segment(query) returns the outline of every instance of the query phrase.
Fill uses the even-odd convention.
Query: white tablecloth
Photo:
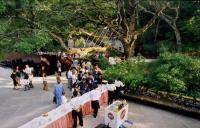
[[[40,116],[36,118],[34,118],[34,119],[19,127],[20,128],[46,128],[48,125],[57,120],[63,116],[64,116],[72,111],[72,106],[70,104],[70,100],[69,102],[58,107],[54,109],[49,112],[48,111],[48,116]],[[114,84],[110,85],[105,84],[103,85],[99,85],[99,87],[95,90],[98,90],[99,93],[100,91],[101,97],[104,93],[105,95],[105,92],[109,90],[110,91],[114,91],[116,88]],[[91,92],[89,92],[79,97],[81,104],[81,105],[85,105],[83,104],[87,103],[92,100],[91,97]],[[99,94],[100,99],[101,98]],[[105,98],[104,96],[103,98]]]

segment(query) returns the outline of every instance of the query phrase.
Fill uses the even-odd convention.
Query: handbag
[[[54,95],[53,100],[53,101],[56,105],[56,97]]]

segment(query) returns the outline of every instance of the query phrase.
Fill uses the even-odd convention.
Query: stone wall
[[[152,98],[156,100],[160,100],[168,102],[175,103],[182,106],[195,110],[200,111],[200,99],[186,96],[181,95],[172,93],[168,93],[163,91],[157,91],[150,89],[148,89],[144,87],[139,87],[134,89],[129,92],[138,96],[146,96]]]

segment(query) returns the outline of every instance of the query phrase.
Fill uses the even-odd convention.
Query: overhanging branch
[[[159,17],[163,10],[164,10],[168,7],[166,6],[165,6],[162,8],[158,11],[157,11],[153,17],[154,18],[150,18],[152,19],[148,21],[148,23],[138,30],[134,32],[133,31],[133,36],[137,36],[143,33],[150,27],[154,24],[156,19]]]
[[[61,37],[56,34],[52,32],[49,32],[49,35],[53,38],[59,43],[60,43],[61,46],[67,51],[68,51],[68,48]]]

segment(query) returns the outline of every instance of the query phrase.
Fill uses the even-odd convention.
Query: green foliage
[[[85,43],[85,40],[82,36],[81,38],[76,40],[75,42],[75,46],[78,47],[84,47]]]
[[[165,40],[164,41],[160,41],[159,44],[158,49],[159,47],[158,51],[159,53],[163,53],[168,51],[171,52],[176,52],[177,50],[177,45],[173,42]]]
[[[191,92],[196,95],[200,90],[200,60],[198,59],[194,59],[188,56],[181,54],[177,53],[173,54],[168,52],[165,52],[160,55],[159,59],[154,62],[151,63],[149,67],[148,84],[148,86],[156,89],[170,92],[183,93],[190,95],[192,94]]]
[[[98,27],[93,23],[88,22],[87,24],[86,22],[85,29],[86,27],[89,31],[93,31]]]
[[[7,46],[12,46],[7,49],[13,50],[17,48],[23,52],[30,53],[33,49],[45,46],[46,42],[43,42],[39,44],[35,42],[41,42],[40,35],[35,35],[34,32],[40,30],[45,31],[47,35],[47,33],[51,32],[57,35],[66,42],[69,37],[76,36],[80,37],[81,33],[79,30],[82,29],[86,30],[89,34],[84,35],[83,33],[84,38],[89,35],[93,32],[93,37],[96,33],[96,36],[101,36],[101,32],[95,32],[107,26],[107,28],[114,28],[119,34],[116,35],[115,32],[111,32],[114,36],[118,38],[119,35],[125,38],[126,28],[120,23],[123,23],[119,17],[118,17],[121,12],[121,16],[126,15],[124,20],[129,24],[135,24],[129,22],[132,14],[135,10],[134,3],[129,0],[117,1],[113,0],[51,0],[0,0],[0,46],[6,46],[3,44],[7,44]],[[179,19],[177,21],[177,28],[183,28],[180,33],[184,42],[188,44],[195,42],[199,43],[199,34],[200,36],[199,27],[199,19],[200,12],[197,4],[189,1],[185,2],[181,2]],[[176,51],[175,45],[170,45],[175,43],[175,37],[173,32],[169,26],[161,19],[155,21],[155,25],[152,25],[152,28],[145,32],[142,36],[140,39],[144,49],[143,48],[145,54],[157,53],[157,49],[159,42],[164,40],[169,47],[170,51]],[[136,18],[137,22],[135,25],[137,29],[146,24],[152,16],[151,14],[147,14],[140,10]],[[145,7],[151,11],[155,11],[156,10],[151,10],[151,6],[148,1],[140,1],[139,5],[140,4]],[[176,6],[177,2],[170,1],[171,5]],[[164,12],[173,17],[168,9]],[[158,2],[158,6],[162,6],[166,1],[164,2]],[[47,37],[58,42],[60,41],[54,38],[56,37]],[[77,41],[78,45],[83,41]],[[124,4],[124,6],[121,4],[116,4],[120,2]],[[25,46],[29,46],[28,50]],[[191,48],[196,48],[195,45]],[[1,52],[5,49],[0,49]],[[53,50],[50,46],[49,49]],[[33,33],[29,32],[33,30]],[[32,44],[26,44],[30,42]],[[34,39],[30,39],[33,37]]]
[[[50,45],[47,45],[47,42],[51,43],[51,40],[56,40],[57,42],[61,41],[52,36],[50,38],[47,33],[52,33],[56,34],[59,38],[64,40],[64,43],[71,36],[79,36],[80,34],[76,28],[82,28],[86,29],[91,32],[92,31],[96,31],[97,26],[102,28],[102,24],[99,20],[99,16],[112,17],[116,12],[116,5],[114,1],[100,0],[96,0],[92,1],[88,0],[66,0],[68,1],[60,0],[50,0],[46,1],[42,0],[0,0],[0,46],[4,44],[13,46],[8,48],[12,50],[17,49],[22,52],[29,53],[34,49],[38,49],[45,46],[49,49],[54,50]],[[77,40],[78,45],[82,45],[83,41],[82,39]],[[41,35],[38,31],[43,31]],[[3,49],[0,48],[1,53]]]
[[[116,79],[120,78],[126,85],[134,88],[138,86],[143,86],[157,90],[160,90],[174,93],[187,95],[196,97],[200,97],[200,59],[192,58],[188,56],[178,53],[172,53],[168,52],[164,51],[166,52],[161,53],[159,58],[153,62],[145,63],[138,60],[128,60],[120,64],[113,65],[106,69],[104,73],[105,80],[106,79]]]
[[[119,64],[113,65],[106,69],[104,73],[104,78],[107,79],[118,79],[120,78],[126,85],[130,85],[131,87],[135,87],[143,84],[145,77],[145,72],[144,68],[146,64],[144,62],[138,61],[137,59],[135,60],[128,60],[124,62]]]
[[[10,23],[11,25],[11,20],[3,19],[2,19],[0,23],[0,33],[6,32],[9,27]]]
[[[200,24],[199,26],[200,19],[200,15],[199,4],[198,2],[194,3],[190,2],[186,2],[180,11],[181,15],[180,20],[178,23],[180,30],[182,38],[184,44],[187,45],[186,48],[189,44],[191,49],[196,49],[196,43],[200,43],[200,36],[199,38],[200,30]],[[183,49],[185,47],[184,45]],[[190,5],[193,4],[192,6]]]
[[[145,44],[144,42],[143,46],[144,52],[147,53],[152,53],[157,52],[157,45],[151,44]]]
[[[97,58],[98,63],[99,67],[103,70],[107,68],[109,65],[109,63],[107,59],[106,60],[103,56],[99,56],[101,57]]]
[[[0,0],[0,14],[6,10],[6,5],[5,7],[6,3],[3,1],[5,0]]]
[[[200,32],[200,10],[197,10],[195,14],[192,18],[189,19],[189,21],[187,21],[186,26],[189,31],[190,32],[194,34],[196,40],[200,41],[200,36],[199,38]]]
[[[18,42],[16,43],[14,47],[19,50],[26,53],[30,53],[34,51],[32,50],[40,49],[40,48],[45,46],[46,45],[51,42],[51,39],[50,39],[48,34],[46,32],[42,31],[36,31],[34,32],[33,33],[33,34],[27,37],[25,37]]]

